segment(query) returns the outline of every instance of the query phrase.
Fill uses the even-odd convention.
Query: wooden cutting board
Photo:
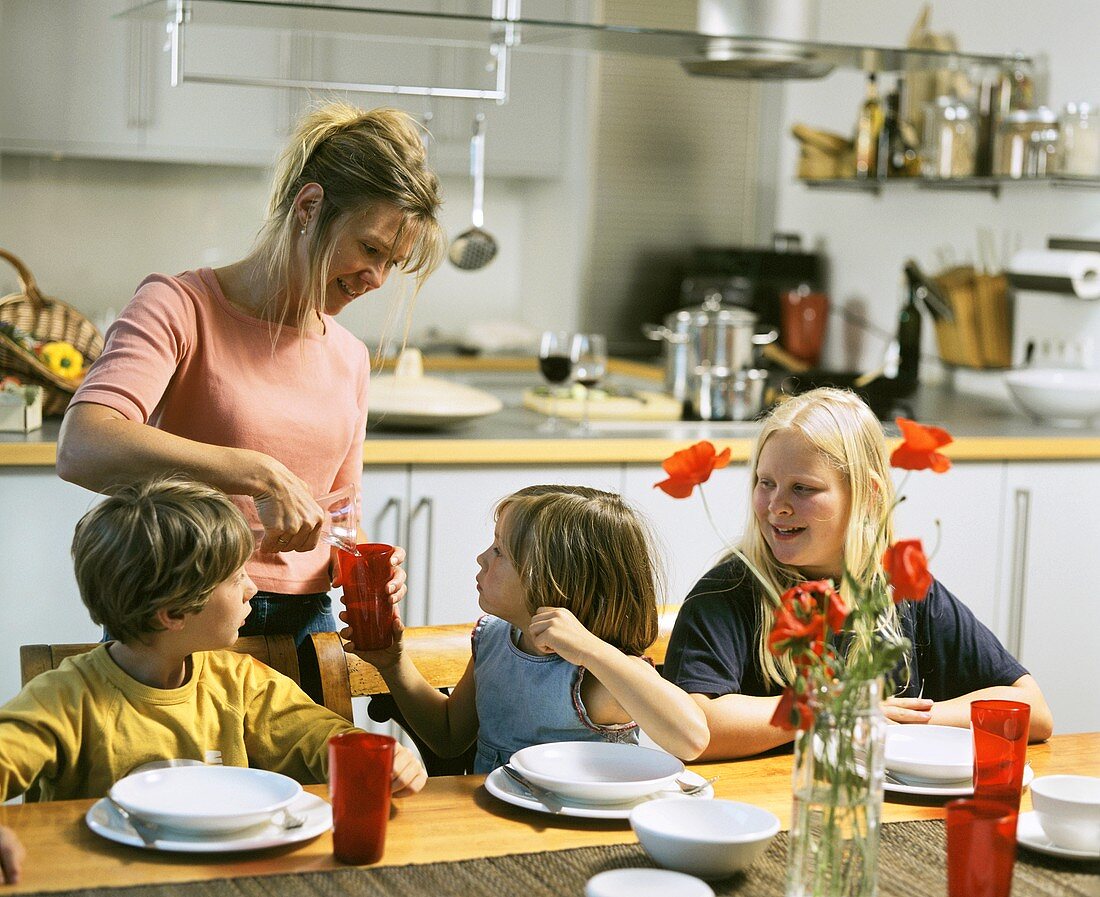
[[[673,421],[680,420],[682,415],[682,404],[668,394],[652,391],[639,390],[628,396],[612,395],[595,390],[589,400],[589,419],[594,420],[630,420]],[[524,391],[523,398],[524,407],[545,415],[555,413],[560,417],[580,421],[583,411],[583,400],[571,394],[564,393],[552,399],[548,394],[529,389]]]

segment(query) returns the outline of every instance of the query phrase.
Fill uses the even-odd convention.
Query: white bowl
[[[1037,813],[1039,822],[1047,837],[1057,846],[1073,850],[1094,852],[1100,859],[1100,778],[1078,775],[1049,775],[1035,778],[1031,784],[1032,805]]]
[[[710,879],[723,878],[747,867],[763,853],[779,830],[781,823],[775,814],[751,804],[726,800],[688,801],[671,798],[640,803],[630,814],[631,825],[645,850],[655,862],[664,867]]]
[[[612,803],[632,800],[672,786],[676,778],[684,772],[684,765],[680,760],[667,753],[634,745],[599,742],[558,742],[532,746],[521,750],[512,755],[510,763],[535,784],[571,799],[591,803]]]
[[[1083,426],[1100,414],[1100,371],[1068,369],[1023,369],[1004,373],[1005,381],[1017,402],[1025,411],[1042,420],[1058,426]]]
[[[969,780],[973,774],[973,742],[971,729],[937,725],[911,724],[887,726],[884,753],[886,770],[911,778],[931,782],[940,782]]]
[[[110,790],[110,797],[130,813],[146,821],[180,830],[213,834],[238,831],[269,820],[274,813],[291,803],[302,791],[300,783],[281,774],[256,769],[222,766],[184,766],[137,773],[118,780]]]

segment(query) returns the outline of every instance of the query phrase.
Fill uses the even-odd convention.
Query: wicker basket
[[[103,338],[95,326],[76,309],[58,300],[42,295],[32,274],[17,257],[1,249],[0,256],[16,269],[23,291],[0,298],[0,322],[9,323],[40,341],[66,341],[73,345],[84,357],[86,368],[103,352]],[[14,374],[24,381],[41,385],[44,389],[43,413],[47,415],[62,415],[80,382],[59,376],[39,360],[37,356],[4,333],[0,331],[0,374]]]

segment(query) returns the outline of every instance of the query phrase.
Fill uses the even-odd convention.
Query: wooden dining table
[[[101,838],[88,828],[83,817],[94,800],[0,805],[0,823],[16,830],[27,849],[24,875],[17,885],[0,886],[0,895],[42,892],[65,892],[300,873],[315,873],[344,868],[333,858],[331,832],[304,843],[249,853],[221,854],[178,854],[125,846]],[[484,787],[484,775],[433,777],[419,795],[395,800],[380,866],[399,866],[637,842],[626,820],[597,820],[550,815],[513,806],[491,796]],[[753,803],[776,813],[786,830],[791,819],[791,754],[775,753],[744,760],[690,764],[689,768],[703,777],[719,776],[714,784],[715,796]],[[1100,733],[1056,735],[1045,743],[1029,746],[1028,757],[1036,776],[1068,772],[1100,777]],[[944,799],[887,794],[883,809],[883,823],[944,817]],[[324,785],[308,787],[312,793],[328,798]],[[1025,790],[1021,810],[1030,809],[1030,794]]]

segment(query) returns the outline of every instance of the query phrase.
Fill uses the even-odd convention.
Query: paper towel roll
[[[1010,283],[1016,288],[1053,292],[1070,293],[1082,299],[1100,299],[1100,252],[1057,250],[1025,250],[1016,253],[1011,259],[1008,272]]]

